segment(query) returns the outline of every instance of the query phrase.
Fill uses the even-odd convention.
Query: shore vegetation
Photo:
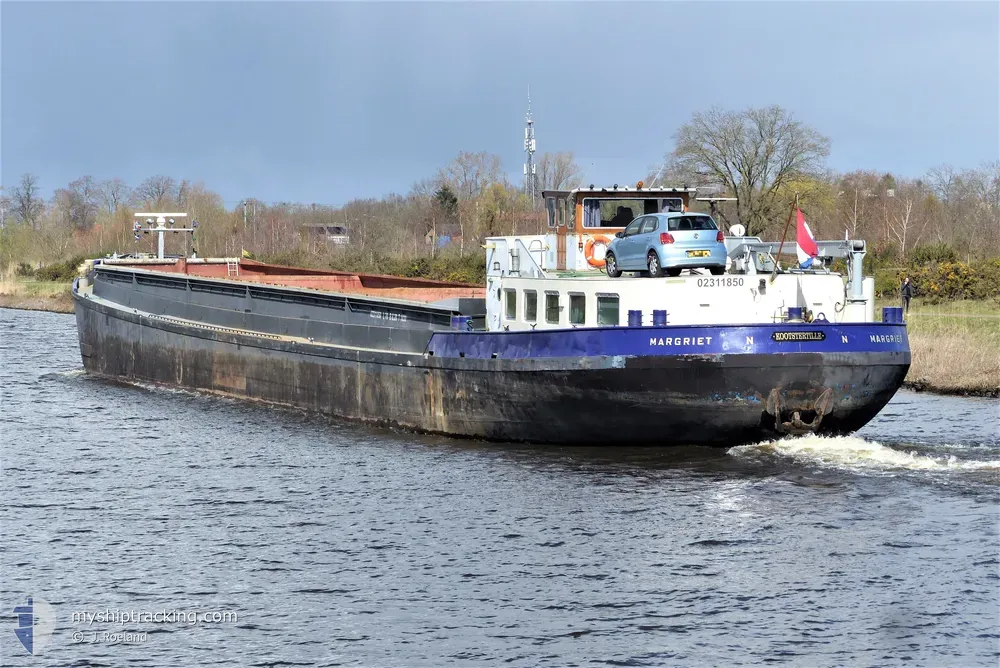
[[[83,257],[155,252],[155,235],[132,235],[134,212],[183,211],[200,224],[193,240],[168,239],[167,253],[225,257],[247,256],[276,264],[428,278],[482,284],[485,277],[484,241],[490,236],[543,233],[549,228],[542,200],[530,197],[521,176],[511,177],[495,153],[461,151],[446,165],[401,192],[335,204],[271,202],[252,197],[230,202],[201,182],[158,173],[136,183],[84,175],[64,185],[48,183],[30,172],[0,190],[0,304],[69,310],[68,285]],[[825,165],[832,141],[779,106],[757,108],[699,111],[679,127],[662,162],[633,176],[648,186],[698,186],[699,194],[734,197],[717,212],[724,230],[737,222],[762,239],[780,239],[789,208],[797,202],[818,239],[866,239],[866,273],[876,276],[876,296],[883,300],[897,300],[902,279],[909,276],[919,305],[911,310],[911,338],[914,348],[913,383],[951,391],[995,389],[997,320],[992,319],[1000,303],[1000,160],[970,167],[936,166],[917,178],[862,169],[839,173]],[[552,152],[537,155],[537,190],[564,190],[591,184],[571,152]]]

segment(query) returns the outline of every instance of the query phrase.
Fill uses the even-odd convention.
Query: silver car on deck
[[[607,249],[605,260],[605,268],[609,277],[619,277],[623,271],[648,272],[650,276],[678,276],[682,270],[708,268],[714,276],[725,272],[727,254],[723,233],[710,215],[695,213],[659,213],[641,216],[632,221],[624,230],[617,233]]]

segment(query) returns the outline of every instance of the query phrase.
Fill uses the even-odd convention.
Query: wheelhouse
[[[543,191],[548,225],[549,248],[554,251],[553,266],[562,271],[602,270],[604,264],[604,253],[615,233],[622,230],[638,216],[664,212],[688,212],[691,198],[696,192],[696,188],[644,188],[640,181],[635,187],[582,188],[565,191]]]

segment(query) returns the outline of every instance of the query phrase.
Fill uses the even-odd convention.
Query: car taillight
[[[725,237],[722,231],[721,230],[717,232],[717,236],[716,238],[717,242],[723,242],[725,241]]]
[[[666,232],[660,234],[659,240],[661,244],[670,244],[674,243],[674,239],[672,235]]]

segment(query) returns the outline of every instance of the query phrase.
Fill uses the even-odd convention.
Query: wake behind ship
[[[870,421],[901,386],[910,362],[907,333],[898,309],[885,309],[882,322],[875,321],[873,280],[863,276],[864,241],[818,242],[808,268],[779,269],[780,243],[720,232],[711,216],[689,212],[694,189],[641,188],[585,189],[544,193],[549,217],[549,233],[487,239],[486,286],[274,266],[238,258],[163,258],[163,234],[188,228],[167,227],[168,214],[136,214],[156,222],[141,230],[161,237],[159,257],[104,258],[88,262],[73,291],[82,357],[87,372],[117,380],[156,383],[306,409],[349,419],[428,432],[501,441],[582,445],[740,444],[787,434],[852,432]],[[832,257],[847,258],[850,271],[844,277],[828,268]]]

